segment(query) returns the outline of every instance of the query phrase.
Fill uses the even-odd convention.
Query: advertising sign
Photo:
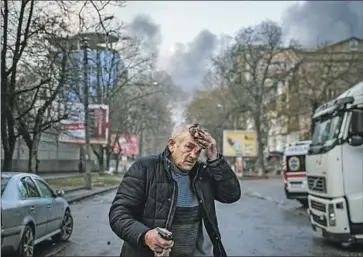
[[[255,131],[237,130],[224,130],[223,135],[223,155],[230,157],[257,157],[257,150],[256,133]]]
[[[137,135],[131,134],[121,134],[117,135],[112,133],[111,138],[111,144],[115,144],[113,146],[113,151],[115,154],[130,155],[138,155],[139,153],[139,141]],[[118,140],[115,142],[117,138],[118,136]]]
[[[85,118],[84,111],[84,107],[82,103],[72,103],[66,108],[69,110],[68,119],[62,120],[60,123],[60,130],[59,141],[65,143],[85,144],[85,131],[84,124]],[[89,107],[89,119],[90,123],[88,127],[90,135],[90,144],[107,144],[107,140],[109,131],[109,105],[90,104]]]

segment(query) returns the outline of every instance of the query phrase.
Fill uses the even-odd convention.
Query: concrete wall
[[[61,143],[58,143],[55,136],[47,133],[43,133],[41,141],[39,147],[39,153],[38,158],[40,162],[39,165],[39,172],[61,172],[78,171],[78,163],[80,155],[80,146]],[[17,142],[13,156],[13,171],[27,171],[28,159],[29,151],[23,140],[19,139]],[[1,159],[3,162],[3,149],[1,152]]]
[[[78,172],[78,166],[80,158],[80,150],[81,146],[74,144],[68,144],[57,142],[57,137],[53,134],[43,132],[42,136],[38,151],[39,167],[38,172],[42,173],[57,172]],[[13,155],[13,171],[23,172],[27,172],[28,161],[28,157],[29,153],[28,148],[21,138],[17,142]],[[91,151],[91,159],[90,163],[92,171],[99,171],[97,159],[92,150]],[[2,147],[1,140],[0,139],[1,149],[1,165],[3,162],[3,157],[4,155]]]

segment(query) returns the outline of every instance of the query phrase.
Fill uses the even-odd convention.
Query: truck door
[[[348,140],[343,146],[342,150],[345,194],[346,194],[351,222],[357,224],[356,226],[352,223],[352,233],[357,233],[363,234],[363,226],[358,224],[363,224],[363,156],[363,145],[355,145],[352,141],[352,137],[363,137],[363,109],[362,109],[352,111],[350,115],[351,119],[349,124],[348,135]],[[354,230],[355,227],[358,227],[359,232]]]

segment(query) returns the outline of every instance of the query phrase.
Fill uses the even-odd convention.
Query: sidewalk
[[[118,188],[118,186],[111,186],[109,187],[96,187],[91,189],[93,190],[82,189],[71,192],[65,193],[65,195],[64,197],[68,202],[70,204],[89,198],[90,198],[97,195],[109,192]]]
[[[57,173],[51,174],[53,173],[49,173],[41,174],[43,173],[37,174],[46,180],[50,180],[54,179],[65,178],[79,177],[84,176],[84,173],[74,172],[70,173]]]
[[[97,195],[106,193],[110,191],[118,189],[118,184],[117,186],[99,187],[93,187],[90,191],[84,186],[63,186],[58,188],[53,186],[53,190],[63,190],[64,194],[63,198],[65,198],[68,202],[70,204],[89,198],[93,197]],[[67,178],[84,177],[86,173],[72,172],[67,173],[59,173],[37,174],[47,181],[57,179]],[[123,174],[119,174],[121,179],[123,178]],[[98,173],[92,173],[92,175],[98,175]]]

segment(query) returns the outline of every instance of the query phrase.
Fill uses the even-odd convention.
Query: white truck
[[[282,168],[283,168],[282,173],[284,182],[284,186],[285,194],[287,199],[295,199],[299,201],[303,206],[307,208],[308,204],[308,189],[306,175],[306,155],[308,151],[311,141],[299,141],[288,145],[285,148],[282,163],[283,163]]]
[[[363,80],[335,99],[319,107],[313,115],[315,125],[312,140],[306,160],[308,188],[308,198],[309,206],[308,211],[313,230],[321,237],[338,242],[345,248],[359,242],[363,242]]]

